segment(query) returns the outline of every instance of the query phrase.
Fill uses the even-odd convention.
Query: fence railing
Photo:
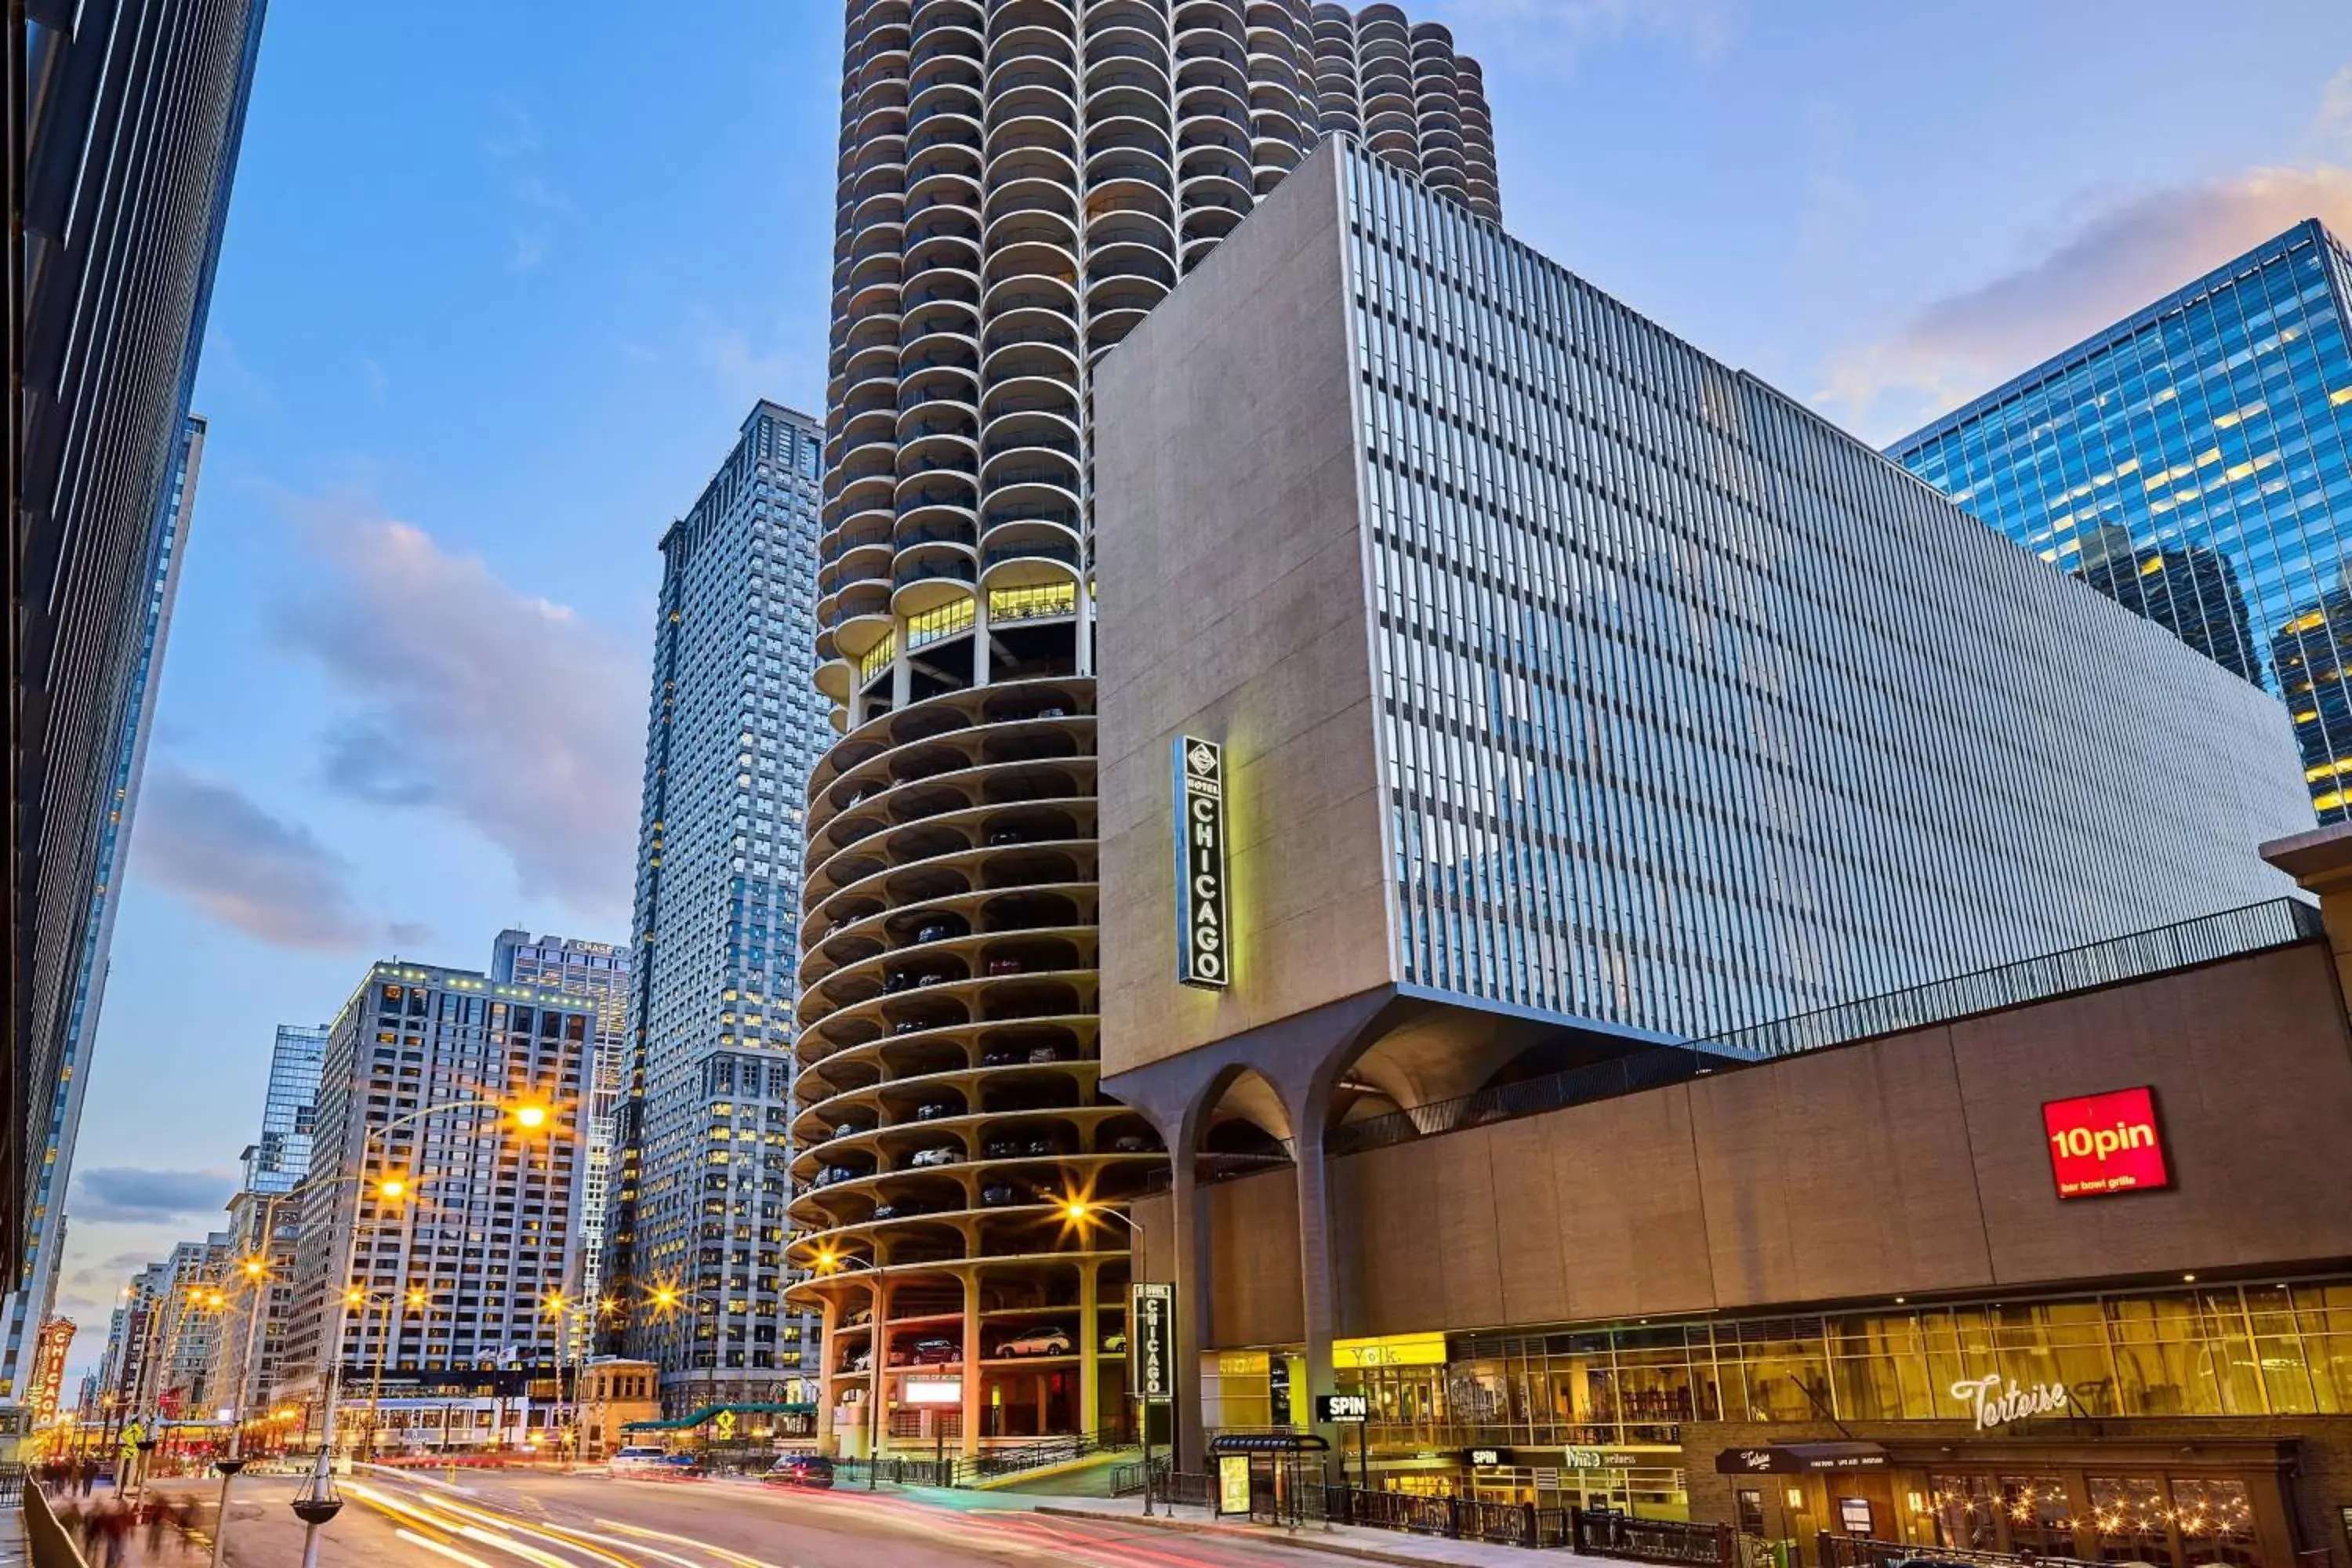
[[[1302,1511],[1309,1519],[1433,1536],[1523,1546],[1543,1545],[1548,1532],[1553,1544],[1564,1544],[1568,1534],[1559,1510],[1539,1510],[1532,1504],[1491,1502],[1449,1496],[1427,1496],[1335,1485],[1308,1489]],[[1551,1513],[1549,1531],[1542,1515]]]
[[[1817,1562],[1821,1568],[1889,1568],[1895,1563],[1928,1559],[1939,1563],[1955,1563],[1979,1565],[1982,1568],[2014,1568],[2021,1560],[2013,1554],[1971,1549],[1901,1543],[1822,1532],[1816,1535]],[[2100,1568],[2097,1564],[2063,1556],[2035,1556],[2033,1563],[2052,1568]]]
[[[22,1500],[26,1489],[26,1466],[17,1462],[0,1462],[0,1507],[16,1507]]]
[[[1738,1568],[1737,1534],[1730,1526],[1673,1521],[1640,1519],[1609,1510],[1569,1510],[1572,1548],[1580,1554],[1664,1564],[1693,1565],[1696,1568]]]
[[[2323,932],[2318,910],[2302,900],[2281,898],[1710,1037],[1703,1044],[1758,1057],[1775,1057],[1876,1037],[2091,989],[2161,972],[2301,942]]]

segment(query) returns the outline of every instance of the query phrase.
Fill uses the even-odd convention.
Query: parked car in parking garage
[[[997,1347],[997,1356],[1011,1357],[1069,1354],[1072,1351],[1072,1341],[1065,1331],[1054,1326],[1036,1329],[1003,1342]]]
[[[943,1144],[918,1151],[908,1160],[908,1168],[929,1168],[949,1165],[960,1162],[962,1157],[962,1151],[958,1145]]]
[[[1013,1206],[1024,1201],[1022,1189],[1011,1184],[992,1184],[982,1187],[980,1193],[981,1205],[986,1207]]]
[[[917,1108],[914,1119],[918,1121],[929,1121],[962,1114],[962,1107],[959,1103],[947,1100],[935,1100],[923,1103]]]

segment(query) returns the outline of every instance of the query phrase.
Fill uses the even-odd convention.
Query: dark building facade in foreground
[[[26,93],[19,104],[26,168],[19,334],[23,439],[13,513],[11,792],[11,1009],[7,1030],[11,1116],[0,1144],[0,1263],[15,1275],[32,1189],[37,1184],[94,909],[105,827],[116,805],[120,742],[147,630],[158,539],[166,525],[262,22],[263,0],[88,0],[77,6],[33,6],[21,40]]]

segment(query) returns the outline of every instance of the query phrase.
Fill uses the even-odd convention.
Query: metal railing
[[[2021,1560],[2014,1554],[1965,1548],[1900,1543],[1820,1531],[1815,1537],[1818,1568],[1890,1568],[1893,1564],[1925,1560],[1941,1563],[1958,1563],[1979,1565],[1982,1568],[2011,1568]],[[2053,1568],[2097,1568],[2096,1564],[2068,1557],[2036,1555],[2032,1562]]]
[[[1738,1568],[1737,1532],[1728,1525],[1636,1518],[1611,1511],[1572,1509],[1569,1511],[1571,1545],[1579,1554],[1665,1564],[1693,1565],[1696,1568]]]
[[[1326,1522],[1391,1530],[1410,1533],[1530,1547],[1545,1543],[1542,1514],[1533,1504],[1492,1502],[1450,1496],[1428,1496],[1327,1484],[1306,1491],[1304,1515]],[[1564,1543],[1567,1533],[1558,1510],[1552,1510],[1552,1545]]]
[[[1777,1057],[1886,1035],[2084,991],[2143,976],[2302,942],[2323,933],[2318,909],[2300,900],[2281,898],[1706,1037],[1703,1044],[1757,1057]]]

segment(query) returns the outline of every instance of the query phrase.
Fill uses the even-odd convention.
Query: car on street
[[[996,1353],[1001,1357],[1012,1357],[1069,1354],[1073,1349],[1070,1336],[1061,1329],[1051,1326],[1034,1330],[1000,1342]]]
[[[667,1450],[657,1446],[627,1446],[614,1452],[608,1461],[608,1473],[616,1477],[660,1472],[666,1470],[669,1456]]]
[[[829,1489],[835,1484],[835,1469],[832,1460],[820,1455],[802,1453],[782,1455],[764,1477],[766,1480],[775,1484],[813,1489]]]

